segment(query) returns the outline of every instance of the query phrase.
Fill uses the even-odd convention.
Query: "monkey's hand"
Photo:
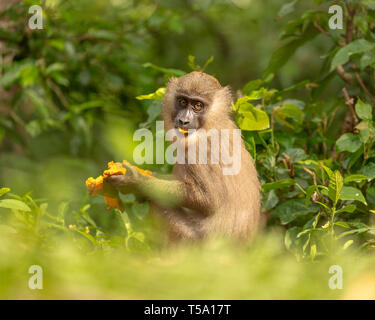
[[[90,195],[92,196],[96,196],[100,195],[104,196],[108,209],[112,207],[112,208],[116,208],[122,210],[123,210],[123,205],[118,195],[118,191],[112,186],[104,182],[103,176],[99,176],[98,178],[94,179],[95,178],[90,178],[86,180],[86,186]]]
[[[109,208],[112,207],[117,208],[123,211],[123,205],[120,198],[118,194],[119,190],[117,189],[118,185],[126,185],[128,188],[132,185],[129,183],[125,183],[123,178],[121,182],[111,177],[124,177],[127,171],[130,173],[126,176],[130,178],[125,180],[134,180],[138,176],[137,171],[133,168],[135,168],[125,161],[124,163],[116,162],[116,163],[112,161],[108,163],[108,169],[104,171],[102,175],[95,179],[91,177],[86,180],[86,186],[91,196],[101,195],[105,197],[105,200]],[[124,193],[128,193],[132,190],[123,190]],[[139,169],[142,174],[143,170]],[[149,172],[145,171],[147,175]]]
[[[179,181],[173,180],[167,180],[154,177],[150,171],[141,169],[134,166],[125,161],[122,164],[126,170],[126,175],[114,175],[104,179],[104,191],[107,187],[109,190],[114,189],[124,194],[132,193],[139,197],[148,199],[166,207],[175,207],[182,203],[183,195],[182,185]]]
[[[141,185],[143,181],[152,178],[154,178],[151,171],[141,169],[137,167],[132,165],[125,160],[120,164],[116,164],[122,166],[125,170],[126,174],[116,175],[111,175],[107,176],[104,180],[104,190],[112,190],[113,188],[124,194],[132,193],[138,195],[140,194],[140,190],[139,186]]]
[[[140,181],[138,180],[140,180],[139,176],[118,175],[114,175],[109,177],[105,179],[103,185],[103,190],[105,194],[107,190],[108,191],[113,190],[113,188],[124,194],[132,193],[137,194],[138,194],[138,185]]]

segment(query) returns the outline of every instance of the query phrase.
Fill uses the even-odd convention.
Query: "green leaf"
[[[365,130],[367,129],[359,131],[359,135],[362,142],[362,143],[366,144],[369,140],[371,135],[369,130]]]
[[[191,69],[197,71],[203,72],[207,67],[210,64],[214,61],[214,56],[211,56],[206,62],[202,68],[200,65],[195,64],[195,56],[191,55],[189,55],[188,58],[188,64]]]
[[[46,68],[45,73],[47,75],[48,75],[54,72],[57,72],[62,71],[66,69],[66,65],[64,63],[58,62],[56,62],[51,64]]]
[[[365,175],[359,174],[348,175],[344,180],[344,183],[355,182],[366,180],[367,180],[367,177]]]
[[[351,246],[354,242],[354,240],[349,240],[343,245],[343,249],[345,250]]]
[[[305,203],[306,207],[308,207],[312,196],[317,189],[321,188],[325,189],[327,187],[320,185],[310,185],[306,190]]]
[[[333,224],[336,225],[337,225],[344,228],[348,228],[346,229],[350,228],[350,225],[347,223],[343,221],[337,221]]]
[[[268,80],[273,78],[276,72],[285,65],[288,61],[294,54],[296,50],[307,42],[312,40],[317,36],[319,32],[312,24],[308,24],[308,27],[299,34],[299,37],[290,41],[280,48],[273,53],[267,68],[266,69],[263,74],[263,78]]]
[[[266,192],[275,189],[279,189],[291,186],[295,184],[295,181],[292,179],[283,179],[281,180],[277,180],[279,181],[263,184],[262,187],[263,191]]]
[[[333,202],[334,206],[336,206],[338,199],[339,201],[341,190],[342,192],[343,184],[343,179],[339,171],[337,170],[333,172],[329,178],[328,195],[328,196]]]
[[[282,96],[287,93],[303,88],[306,88],[309,83],[310,85],[310,81],[309,80],[305,80],[298,83],[284,89],[283,89],[276,93],[276,96]]]
[[[341,151],[347,151],[353,153],[357,151],[361,146],[362,144],[361,140],[359,136],[352,133],[345,133],[336,141],[336,145],[341,153]]]
[[[146,63],[142,66],[146,68],[151,68],[155,70],[163,73],[169,76],[174,76],[178,77],[182,76],[186,74],[187,73],[181,70],[170,68],[165,68],[157,66],[151,63]]]
[[[372,120],[373,116],[372,115],[372,106],[369,104],[364,103],[361,99],[358,99],[357,104],[356,102],[355,109],[357,114],[360,119],[365,120]]]
[[[360,61],[360,69],[363,70],[367,67],[370,66],[374,66],[375,64],[375,53],[371,52],[366,52],[362,57]]]
[[[294,129],[302,124],[303,120],[303,112],[300,108],[295,105],[291,104],[283,104],[279,106],[278,106],[273,109],[273,113],[275,118],[284,125],[292,129]]]
[[[305,202],[305,203],[306,208],[309,204],[312,196],[318,187],[317,185],[312,185],[308,187],[306,191]]]
[[[353,204],[349,204],[351,205],[348,205],[336,211],[336,215],[338,213],[345,212],[352,213],[356,210],[356,206]]]
[[[348,187],[344,186],[341,191],[340,198],[340,200],[346,200],[359,201],[367,205],[367,203],[362,193],[359,189],[352,187]]]
[[[76,229],[72,231],[76,232],[81,235],[87,239],[88,239],[94,246],[96,241],[95,238],[90,234]]]
[[[300,148],[287,148],[284,153],[290,158],[290,161],[295,163],[303,160],[306,159],[307,156],[304,150]]]
[[[271,212],[271,215],[278,217],[283,225],[287,224],[295,220],[297,217],[304,216],[310,213],[316,213],[319,209],[319,207],[315,206],[311,205],[313,206],[306,207],[302,199],[295,199],[284,202]]]
[[[375,177],[375,163],[371,162],[372,163],[369,163],[364,167],[360,170],[359,169],[359,173],[360,173],[367,177],[368,181],[372,181]]]
[[[166,89],[167,88],[163,87],[158,89],[153,93],[152,93],[145,95],[141,95],[136,97],[137,100],[162,100],[166,91]]]
[[[269,118],[266,112],[255,108],[250,112],[242,113],[236,117],[236,121],[240,129],[247,131],[255,131],[268,129],[270,127],[269,122]]]
[[[317,251],[317,247],[316,244],[312,244],[310,247],[310,256],[312,260],[314,260],[316,256]]]
[[[48,45],[51,47],[55,48],[60,51],[63,51],[65,46],[65,40],[63,39],[52,39],[48,41]],[[99,32],[101,31],[99,30],[98,30]]]
[[[254,90],[249,93],[249,95],[248,95],[239,99],[245,99],[248,101],[255,100],[259,100],[267,96],[273,96],[276,92],[276,90],[275,89],[267,90],[267,89],[262,87],[258,90]]]
[[[250,81],[247,83],[245,85],[242,89],[242,93],[246,95],[251,94],[251,92],[257,89],[263,84],[263,80],[259,79]]]
[[[371,228],[366,227],[362,227],[364,228],[353,229],[349,231],[346,231],[337,236],[337,240],[338,239],[345,237],[345,236],[357,233],[362,233],[366,232]]]
[[[142,243],[146,242],[145,241],[145,237],[144,233],[140,232],[133,232],[131,235],[131,237],[136,239]]]
[[[373,186],[367,188],[366,191],[366,198],[367,202],[373,206],[375,206],[375,185],[371,185]]]
[[[264,130],[270,127],[269,118],[265,111],[256,108],[249,102],[249,97],[243,97],[238,100],[234,106],[234,111],[235,109],[237,113],[235,119],[240,129],[247,131],[251,131]]]
[[[30,62],[26,61],[23,61],[18,63],[15,62],[9,65],[11,66],[7,68],[6,67],[5,71],[0,79],[0,86],[2,86],[5,88],[7,88],[13,84],[18,80],[20,76],[22,71],[27,68],[33,67],[33,66]]]
[[[325,230],[321,228],[309,228],[302,231],[303,232],[298,233],[297,238],[299,238],[303,236],[303,235],[310,234],[314,232],[318,232],[323,231]]]
[[[133,233],[133,229],[130,220],[126,211],[121,211],[117,209],[115,209],[116,214],[118,214],[122,220],[123,222],[124,229],[125,229],[128,235],[128,236]]]
[[[31,210],[28,205],[27,205],[23,202],[19,200],[13,199],[2,199],[4,200],[0,200],[0,207],[15,210],[19,210],[23,211],[30,212]]]
[[[339,50],[338,51],[334,57],[331,63],[331,66],[330,71],[333,71],[337,66],[346,64],[349,60],[352,55],[369,51],[375,48],[375,43],[372,43],[364,39],[360,39],[352,42]]]
[[[28,87],[34,84],[36,81],[38,77],[39,73],[39,71],[37,67],[32,65],[29,65],[22,69],[19,76],[20,78],[20,82],[23,87]]]
[[[267,211],[273,208],[278,204],[279,200],[279,199],[276,194],[275,190],[271,190],[271,191],[267,193],[267,195],[262,197],[262,207],[263,211]]]
[[[287,249],[287,250],[291,250],[292,247],[296,240],[296,236],[298,232],[299,227],[293,227],[289,229],[285,232],[284,242],[285,246]]]
[[[0,188],[0,197],[9,192],[10,190],[10,188]]]
[[[326,166],[321,162],[316,161],[312,160],[305,160],[297,162],[300,164],[311,165],[315,165],[319,167],[323,168],[326,173],[329,178],[332,174],[333,173],[331,169]]]

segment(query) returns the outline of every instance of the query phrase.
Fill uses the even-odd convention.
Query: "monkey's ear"
[[[225,93],[225,94],[230,100],[231,102],[233,99],[233,95],[234,97],[233,91],[229,85],[228,85],[223,88],[223,89]]]
[[[217,92],[217,97],[222,101],[225,106],[227,106],[231,104],[233,99],[233,92],[230,86],[226,86],[220,89],[218,93]]]
[[[232,92],[229,86],[225,86],[215,91],[214,99],[211,108],[209,108],[214,114],[227,113],[229,112],[231,103],[232,103]]]

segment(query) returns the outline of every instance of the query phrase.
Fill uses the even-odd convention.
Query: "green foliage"
[[[247,131],[254,131],[263,130],[269,128],[269,118],[266,112],[258,108],[255,108],[249,101],[262,99],[263,95],[258,95],[257,93],[252,96],[246,96],[239,98],[233,107],[235,114],[235,119],[240,129]]]
[[[366,52],[370,51],[375,48],[375,44],[368,41],[364,39],[359,39],[355,41],[354,41],[342,48],[338,50],[334,57],[333,58],[331,64],[331,71],[332,71],[337,67],[341,65],[345,65],[350,59],[352,55],[358,54],[362,54]]]
[[[178,2],[77,0],[73,1],[52,1],[44,7],[46,27],[44,31],[31,31],[24,27],[29,1],[18,1],[1,12],[0,40],[2,47],[0,62],[0,185],[12,188],[0,188],[0,254],[3,258],[0,269],[11,286],[18,262],[40,260],[52,269],[61,264],[82,276],[89,273],[88,282],[80,284],[89,292],[96,275],[107,271],[102,283],[96,283],[97,288],[115,289],[114,298],[121,296],[123,286],[129,287],[129,298],[145,297],[144,288],[150,281],[157,288],[149,297],[190,297],[196,293],[190,286],[190,280],[200,282],[212,278],[212,287],[198,293],[198,297],[210,298],[259,297],[293,298],[314,297],[338,297],[337,293],[327,291],[326,280],[317,294],[315,284],[326,275],[326,265],[338,264],[335,259],[345,252],[343,263],[350,271],[352,258],[367,253],[361,265],[373,267],[375,195],[374,99],[375,47],[375,8],[372,1],[342,1],[345,13],[344,30],[330,30],[328,26],[330,1],[290,1],[282,5],[279,1],[190,1]],[[160,240],[149,216],[149,203],[137,201],[134,195],[124,196],[125,210],[106,210],[103,199],[88,197],[83,179],[97,174],[109,160],[131,159],[134,130],[142,126],[154,130],[154,122],[161,117],[161,104],[167,81],[193,70],[205,71],[230,84],[236,94],[231,110],[234,120],[242,131],[245,144],[256,163],[262,186],[263,213],[268,215],[267,230],[278,230],[275,235],[266,233],[252,250],[219,243],[207,244],[204,256],[186,247],[166,258],[167,263],[160,263]],[[166,174],[172,168],[166,165],[156,165],[149,168]],[[60,287],[56,280],[54,290],[47,291],[46,297],[57,297]],[[51,280],[67,277],[68,271],[51,275]],[[318,261],[322,264],[296,264],[302,260]],[[177,292],[166,289],[165,283],[174,283]],[[308,279],[304,277],[307,271],[315,273],[313,266],[320,269]],[[223,288],[216,279],[221,277],[227,281]],[[307,281],[312,285],[300,286],[298,281]],[[188,284],[175,280],[182,278],[190,279]],[[237,250],[241,250],[241,261],[237,262]],[[282,290],[278,296],[270,287]],[[261,288],[261,293],[252,291],[252,287]],[[275,35],[281,29],[278,45]],[[61,296],[70,295],[68,288]],[[177,263],[174,254],[182,257]],[[244,279],[252,281],[251,287]]]

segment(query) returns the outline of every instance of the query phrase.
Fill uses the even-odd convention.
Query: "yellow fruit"
[[[178,132],[179,131],[185,134],[189,132],[188,131],[181,128],[178,128]]]

